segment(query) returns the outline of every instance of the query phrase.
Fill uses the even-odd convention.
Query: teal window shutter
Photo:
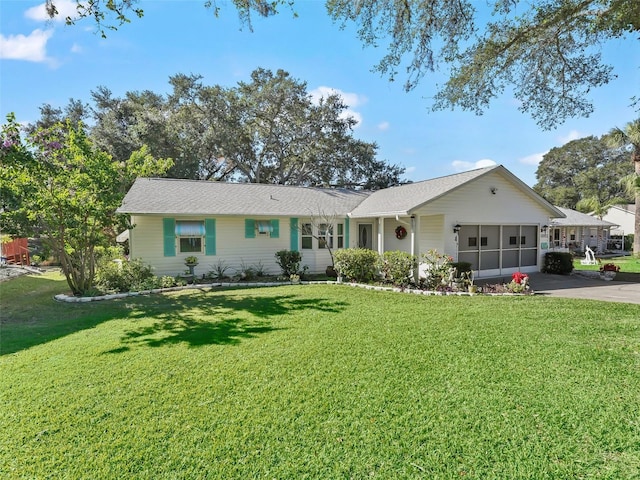
[[[279,238],[279,219],[273,219],[269,222],[271,222],[271,232],[270,237],[273,238]]]
[[[346,248],[350,248],[349,245],[349,235],[350,227],[349,229],[350,222],[350,218],[346,216],[345,220],[345,224],[344,241],[344,247]]]
[[[216,255],[216,219],[205,219],[205,255]]]
[[[255,238],[256,233],[255,232],[255,220],[251,219],[245,219],[245,238]]]
[[[171,257],[176,256],[175,237],[175,219],[171,218],[163,218],[163,234],[164,256],[167,257]]]
[[[298,251],[298,218],[290,218],[290,251]]]

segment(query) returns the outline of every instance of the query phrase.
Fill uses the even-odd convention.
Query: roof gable
[[[391,217],[397,215],[406,216],[412,214],[415,210],[476,180],[493,172],[500,174],[535,202],[539,204],[549,212],[550,216],[560,216],[564,215],[553,206],[501,165],[496,165],[490,167],[482,168],[428,180],[385,189],[374,192],[360,203],[351,213],[351,217],[369,217],[382,216]]]

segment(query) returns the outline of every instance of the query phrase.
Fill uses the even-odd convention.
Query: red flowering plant
[[[603,265],[600,267],[600,272],[610,271],[611,272],[618,272],[620,271],[620,267],[612,263],[608,263]]]
[[[512,281],[516,283],[517,284],[526,284],[528,281],[529,276],[525,273],[520,272],[516,272],[512,274]]]
[[[520,272],[516,272],[512,274],[512,281],[509,283],[504,285],[505,291],[509,293],[518,293],[520,294],[529,293],[530,288],[528,284],[529,276],[525,273]]]

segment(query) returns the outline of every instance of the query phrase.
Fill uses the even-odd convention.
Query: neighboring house
[[[611,235],[620,237],[626,235],[634,233],[635,225],[635,204],[627,204],[623,205],[615,205],[611,207],[603,217],[602,219],[618,226],[611,230]]]
[[[323,272],[332,261],[323,243],[328,240],[334,248],[361,247],[379,251],[400,250],[419,255],[431,249],[451,255],[456,260],[470,262],[479,276],[540,271],[544,252],[541,243],[551,218],[564,217],[563,213],[544,199],[502,166],[495,166],[399,186],[371,192],[259,184],[240,184],[170,179],[137,179],[117,212],[130,215],[133,228],[129,230],[130,255],[154,266],[157,275],[176,275],[184,270],[184,257],[195,254],[201,260],[197,273],[205,273],[221,262],[235,270],[260,263],[267,272],[278,273],[274,252],[285,249],[300,251],[310,272]],[[325,238],[325,227],[313,220],[319,214],[334,215],[333,238]]]
[[[566,216],[563,218],[554,218],[550,225],[550,249],[558,251],[569,251],[583,253],[588,245],[595,253],[602,253],[607,247],[611,229],[617,226],[617,225],[571,209],[556,207]]]

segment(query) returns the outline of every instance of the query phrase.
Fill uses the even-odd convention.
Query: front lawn
[[[325,285],[293,286],[217,291],[189,291],[84,304],[55,304],[50,297],[66,288],[58,276],[41,278],[25,277],[0,284],[2,307],[0,343],[0,478],[218,478],[222,479],[273,478],[426,478],[430,479],[551,478],[638,478],[640,463],[640,305],[534,297],[430,297]]]
[[[579,257],[574,260],[574,268],[577,270],[599,270],[600,266],[608,263],[612,263],[619,266],[621,272],[630,273],[640,273],[640,258],[632,256],[623,256],[625,257],[606,258],[600,259],[600,263],[596,265],[582,265],[580,260],[584,260],[584,257]]]

